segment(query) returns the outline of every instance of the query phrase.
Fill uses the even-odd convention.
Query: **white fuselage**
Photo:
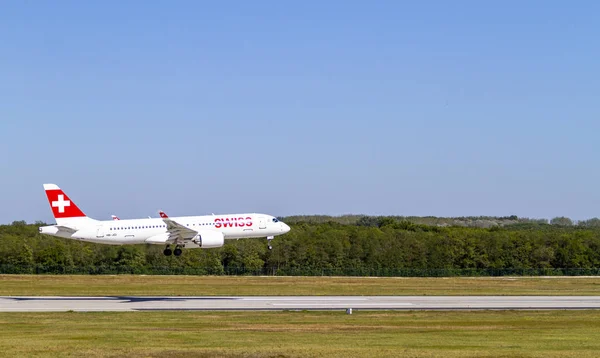
[[[91,242],[118,245],[147,243],[158,244],[165,244],[161,241],[156,242],[152,239],[168,233],[166,222],[161,218],[156,218],[124,220],[99,221],[87,218],[73,219],[69,225],[70,231],[64,230],[60,224],[40,228],[40,233]],[[169,219],[191,230],[202,233],[212,231],[221,232],[225,239],[232,239],[269,237],[287,233],[291,229],[286,224],[269,215],[261,214],[234,214],[229,215],[192,216],[184,217],[170,217]]]

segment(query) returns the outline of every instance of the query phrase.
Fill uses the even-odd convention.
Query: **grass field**
[[[600,277],[569,277],[541,278],[537,277],[501,278],[372,278],[346,277],[251,277],[229,276],[146,276],[124,275],[111,276],[61,275],[0,275],[0,295],[5,296],[9,295],[18,296],[28,295],[93,296],[154,295],[179,296],[260,295],[600,295]]]
[[[597,357],[600,350],[600,311],[528,311],[480,312],[357,312],[351,316],[338,312],[142,312],[120,313],[3,313],[0,318],[0,355],[10,357],[82,356],[89,357],[362,357],[588,357]]]

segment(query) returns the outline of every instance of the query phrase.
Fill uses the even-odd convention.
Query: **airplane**
[[[99,221],[86,216],[72,200],[56,184],[44,184],[43,186],[57,224],[38,228],[41,234],[49,235],[88,242],[117,245],[132,244],[150,244],[165,245],[164,256],[181,256],[183,248],[189,249],[196,248],[213,248],[222,247],[226,239],[260,238],[266,236],[269,249],[272,249],[271,242],[275,236],[281,235],[290,231],[290,227],[275,217],[260,213],[201,216],[171,217],[161,211],[160,218],[150,218],[144,219]],[[175,245],[175,249],[171,250],[171,245]]]

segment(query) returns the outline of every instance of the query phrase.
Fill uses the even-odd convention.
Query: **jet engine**
[[[224,237],[223,233],[214,231],[207,231],[205,232],[201,232],[197,235],[191,240],[193,244],[197,245],[197,247],[204,248],[216,248],[224,246]],[[185,248],[190,248],[187,244]]]

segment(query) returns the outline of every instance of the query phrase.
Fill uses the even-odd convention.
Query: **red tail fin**
[[[161,211],[159,211],[159,214],[161,218],[168,218],[168,216],[165,212]]]
[[[65,218],[84,217],[86,216],[70,199],[57,185],[53,184],[44,184],[44,189],[46,193],[50,206],[53,212],[55,218]]]

